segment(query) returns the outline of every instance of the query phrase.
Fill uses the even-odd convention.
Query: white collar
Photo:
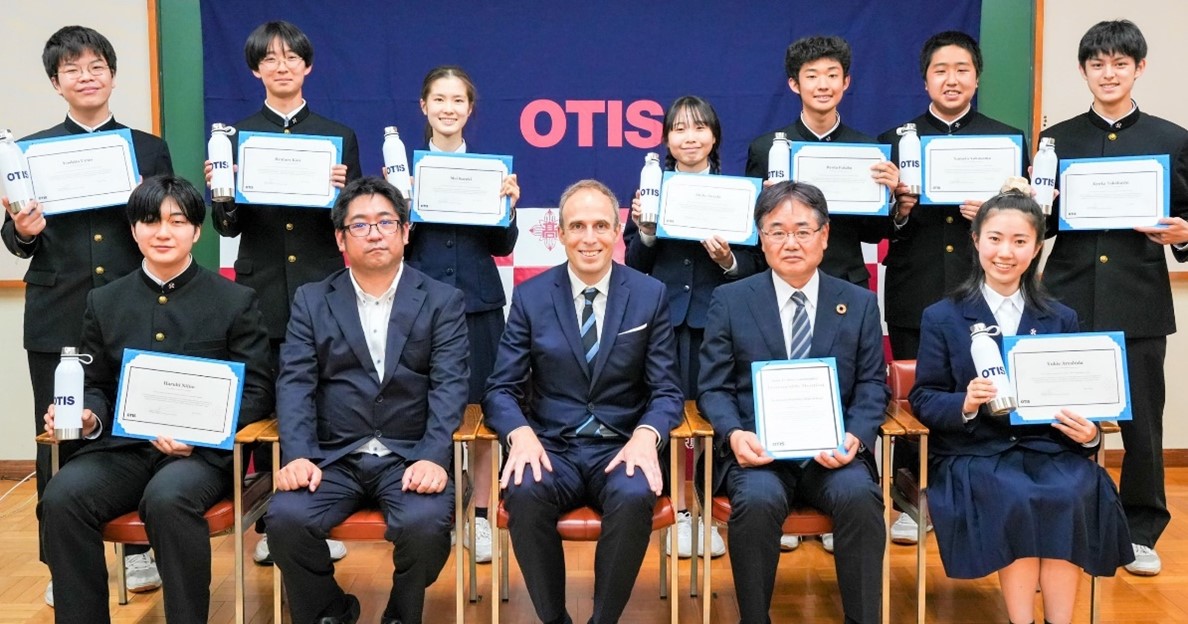
[[[467,153],[467,146],[464,138],[462,142],[457,149],[452,151],[451,153]],[[435,145],[431,139],[428,141],[429,151],[432,152],[447,152],[444,150]]]
[[[391,283],[384,293],[377,297],[367,293],[361,288],[354,275],[353,269],[349,269],[348,271],[352,285],[356,293],[358,299],[363,302],[372,302],[386,299],[393,296],[403,271],[403,261],[401,261]]]
[[[166,279],[162,279],[149,270],[147,260],[142,259],[142,271],[159,286],[163,286],[167,283],[174,280],[185,272],[190,266],[192,262],[192,254],[187,259],[185,266],[176,274]]]
[[[612,262],[611,268],[599,281],[592,285],[588,285],[577,276],[573,271],[572,266],[567,266],[567,270],[571,287],[572,298],[576,300],[578,297],[583,295],[583,291],[592,286],[600,293],[609,297],[609,287],[610,277],[615,268]]]
[[[1095,106],[1091,105],[1091,110],[1110,125],[1112,125],[1119,121],[1128,117],[1137,110],[1137,104],[1133,98],[1131,100],[1131,107],[1127,113],[1117,119],[1111,119],[1098,112]]]
[[[803,288],[797,289],[792,286],[782,279],[779,275],[772,271],[772,278],[776,296],[777,306],[781,309],[796,290],[804,293],[811,309],[816,309],[818,299],[820,282],[819,275],[819,270],[814,270],[813,275]]]
[[[1021,288],[1017,289],[1015,292],[1008,296],[1004,296],[1000,294],[984,282],[981,288],[982,293],[985,300],[992,313],[996,314],[1004,301],[1009,301],[1021,312],[1024,308],[1025,303]]]
[[[95,132],[100,128],[112,121],[115,116],[111,113],[100,123],[92,127],[81,123],[68,112],[67,115],[69,119],[89,133]]]
[[[805,120],[804,110],[801,111],[800,118],[801,122],[817,139],[821,140],[837,131],[841,124],[841,117],[840,112],[835,110],[836,119],[834,124],[828,131],[823,134],[817,134]]]
[[[303,98],[299,107],[287,114],[282,113],[270,105],[265,101],[265,106],[274,113],[280,117],[285,121],[285,125],[288,126],[290,121],[304,109],[307,104]]]

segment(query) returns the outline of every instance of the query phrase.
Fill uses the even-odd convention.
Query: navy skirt
[[[945,571],[950,578],[970,579],[984,577],[1020,559],[1037,557],[1069,561],[1094,576],[1113,576],[1117,568],[1134,560],[1128,526],[1115,485],[1106,472],[1092,460],[1071,451],[1048,453],[1017,446],[995,456],[934,456],[928,503]]]
[[[468,333],[469,353],[468,363],[470,371],[468,398],[468,403],[481,403],[487,379],[492,373],[498,347],[505,323],[504,312],[502,308],[492,310],[465,314]]]

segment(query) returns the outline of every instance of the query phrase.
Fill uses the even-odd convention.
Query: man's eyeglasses
[[[258,64],[259,68],[270,70],[277,68],[282,61],[289,67],[297,67],[304,63],[304,59],[300,56],[295,54],[291,54],[282,58],[270,55],[262,59]]]
[[[76,81],[83,75],[84,71],[91,76],[97,78],[101,78],[108,75],[110,71],[109,66],[103,63],[94,63],[84,68],[73,65],[66,66],[57,72],[58,78],[64,78],[71,81]]]
[[[791,235],[798,243],[805,243],[812,239],[816,234],[822,230],[824,226],[823,225],[813,229],[806,228],[796,230],[792,232],[782,230],[760,231],[763,235],[776,244],[784,244]]]
[[[390,235],[399,231],[401,224],[401,220],[383,219],[373,224],[369,223],[359,222],[347,224],[344,229],[352,236],[358,238],[363,238],[369,236],[373,227],[379,230],[382,235]]]

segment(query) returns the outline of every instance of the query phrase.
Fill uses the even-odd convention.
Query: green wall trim
[[[1023,129],[1025,135],[1030,135],[1031,129],[1033,94],[1035,9],[1034,0],[983,0],[980,42],[985,66],[980,81],[978,96],[978,108],[982,113],[1015,127]],[[1027,137],[1033,150],[1035,144]]]

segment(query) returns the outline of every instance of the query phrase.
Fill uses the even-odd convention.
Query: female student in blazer
[[[492,256],[506,256],[512,254],[518,235],[514,208],[520,195],[516,174],[510,174],[504,181],[502,193],[510,198],[512,209],[510,225],[499,227],[419,223],[412,228],[405,257],[409,265],[435,279],[456,287],[463,291],[470,348],[469,363],[470,375],[468,403],[477,403],[481,401],[487,377],[491,374],[499,341],[504,327],[504,307],[506,300],[503,286]],[[426,118],[426,150],[461,153],[472,151],[461,134],[474,110],[476,89],[468,74],[459,66],[438,66],[424,77],[419,105]],[[476,469],[475,494],[478,507],[476,561],[490,561],[490,532],[484,502],[488,500],[490,483],[488,445],[476,445],[473,449]]]
[[[712,293],[718,285],[756,273],[762,266],[757,251],[750,247],[734,247],[716,235],[699,242],[656,238],[656,224],[641,225],[639,221],[641,205],[638,190],[632,202],[631,218],[625,228],[625,264],[665,283],[670,315],[678,345],[677,362],[682,390],[687,401],[697,399],[698,357]],[[721,130],[718,115],[710,103],[700,97],[688,95],[675,100],[667,111],[663,121],[663,140],[666,148],[664,170],[703,174],[721,174],[720,154]],[[678,554],[682,557],[691,557],[691,517],[683,510],[678,518]],[[711,554],[716,557],[725,553],[725,546],[715,527],[712,537]]]
[[[1081,570],[1097,576],[1113,576],[1118,566],[1133,560],[1129,532],[1116,488],[1107,473],[1091,459],[1102,439],[1095,424],[1068,410],[1059,410],[1052,425],[1011,425],[1008,417],[994,417],[983,406],[997,395],[992,382],[978,377],[971,356],[969,327],[975,323],[999,326],[1003,335],[1078,332],[1077,313],[1048,296],[1037,278],[1038,259],[1044,238],[1045,218],[1035,201],[1019,190],[1009,190],[983,203],[971,224],[975,256],[971,276],[950,296],[924,310],[915,385],[909,397],[914,412],[932,430],[930,456],[933,473],[929,504],[946,575],[955,578],[979,578],[997,570],[1010,622],[1032,622],[1037,585],[1043,593],[1044,619],[1055,624],[1070,623]]]

